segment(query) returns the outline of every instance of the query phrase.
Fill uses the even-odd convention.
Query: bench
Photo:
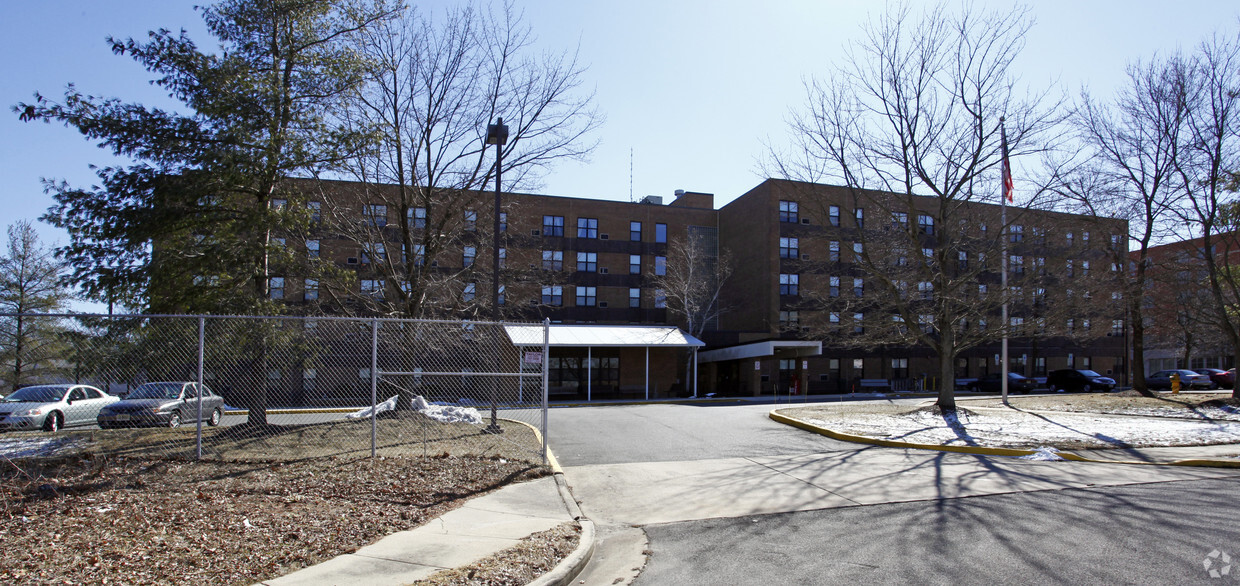
[[[857,389],[864,390],[889,390],[890,384],[887,379],[860,379],[856,385]]]

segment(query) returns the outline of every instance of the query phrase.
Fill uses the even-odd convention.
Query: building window
[[[469,231],[475,231],[477,228],[477,211],[473,210],[464,210],[464,230]]]
[[[385,258],[385,247],[383,243],[372,243],[369,249],[363,248],[360,255],[360,260],[362,264],[367,264],[373,261],[378,262],[382,262]]]
[[[838,262],[840,259],[840,241],[829,241],[829,251],[828,260],[832,262]]]
[[[383,299],[384,295],[384,280],[366,279],[362,279],[360,285],[362,294],[377,299]]]
[[[474,264],[476,257],[476,247],[470,246],[465,246],[463,249],[463,267],[469,267]]]
[[[892,227],[896,229],[902,229],[906,230],[908,227],[908,214],[904,212],[892,212]]]
[[[497,301],[499,305],[506,305],[506,285],[500,285],[497,292]]]
[[[840,210],[839,206],[829,206],[829,221],[830,225],[836,227],[840,226]]]
[[[271,209],[276,210],[283,210],[287,205],[287,199],[272,199],[270,205]]]
[[[597,253],[591,252],[577,252],[577,272],[597,272]]]
[[[1017,255],[1009,255],[1009,261],[1010,271],[1012,274],[1017,276],[1024,275],[1024,265],[1023,256]]]
[[[598,237],[598,218],[586,218],[582,217],[577,219],[577,238],[593,239]]]
[[[506,248],[501,248],[498,250],[499,254],[499,261],[498,261],[500,269],[506,268]]]
[[[795,259],[799,258],[799,243],[797,238],[786,237],[782,237],[779,239],[780,243],[780,258],[787,259]]]
[[[918,283],[918,293],[921,300],[932,300],[934,293],[934,282],[924,281]]]
[[[1115,337],[1122,337],[1125,331],[1123,319],[1117,319],[1112,321],[1111,331],[1109,335]]]
[[[1112,234],[1111,237],[1111,243],[1112,245],[1116,245],[1120,244],[1120,235],[1116,234]]]
[[[641,255],[630,255],[629,264],[629,270],[630,274],[636,275],[641,273]]]
[[[919,231],[921,234],[932,235],[934,234],[934,218],[931,216],[922,214],[918,216]]]
[[[475,299],[476,291],[476,283],[466,283],[463,290],[463,302],[471,302]]]
[[[1034,265],[1034,272],[1039,276],[1045,276],[1045,257],[1034,257],[1033,263]]]
[[[629,288],[629,308],[640,308],[640,302],[641,292],[640,288]]]
[[[642,222],[638,221],[630,221],[630,241],[640,242],[642,239]]]
[[[284,299],[285,278],[281,277],[271,277],[269,280],[269,294],[271,299]]]
[[[500,212],[500,232],[506,232],[508,229],[508,212]]]
[[[923,255],[927,263],[932,263],[934,259],[934,248],[922,248]]]
[[[829,322],[833,327],[837,327],[840,323],[840,316],[839,312],[829,312],[828,318]]]
[[[779,291],[781,296],[794,296],[799,295],[799,274],[779,274]]]
[[[662,289],[655,289],[654,298],[654,307],[657,309],[665,309],[667,305],[667,300],[665,291]]]
[[[1082,260],[1081,265],[1081,271],[1082,277],[1088,277],[1090,270],[1090,262],[1087,260]]]
[[[1087,231],[1083,231],[1081,241],[1082,239],[1082,244],[1088,244],[1090,239],[1090,233]]]
[[[1018,243],[1023,241],[1023,226],[1019,225],[1012,225],[1010,228],[1009,238],[1010,242],[1014,243]]]
[[[558,271],[563,270],[563,251],[542,250],[543,270]]]
[[[891,363],[892,377],[896,379],[904,379],[908,378],[908,358],[892,358]]]
[[[853,314],[853,333],[860,334],[864,333],[864,313],[858,312]]]
[[[543,286],[541,302],[545,305],[556,306],[561,306],[563,302],[562,299],[562,286]]]
[[[596,305],[596,287],[577,286],[576,289],[576,306],[581,307],[592,307]]]
[[[1075,277],[1074,263],[1072,259],[1067,260],[1065,265],[1066,269],[1066,277]]]
[[[968,269],[968,253],[964,251],[959,251],[958,256],[958,268],[963,271]]]
[[[407,210],[407,216],[412,228],[424,229],[427,224],[427,209],[424,207],[415,207]]]
[[[386,225],[387,206],[380,204],[367,204],[364,210],[364,218],[368,226],[381,227]]]
[[[662,223],[655,223],[655,243],[667,243],[667,225]]]
[[[828,290],[829,297],[838,297],[840,289],[840,277],[836,276],[830,276],[829,279],[829,292]]]
[[[315,279],[305,279],[303,288],[304,294],[304,299],[308,301],[319,299],[319,282]]]
[[[655,256],[655,269],[654,271],[656,276],[662,276],[666,275],[667,269],[667,261],[665,256]]]
[[[306,203],[310,212],[311,222],[315,224],[321,223],[321,202],[317,201],[310,201]]]
[[[311,258],[319,258],[320,254],[320,241],[316,239],[306,240],[307,256]]]
[[[863,261],[863,252],[864,254],[863,244],[859,242],[855,242],[853,246],[854,263],[855,262],[859,263]]]
[[[779,203],[779,218],[780,222],[784,222],[795,223],[799,222],[798,202],[780,200]]]
[[[1034,360],[1034,376],[1044,376],[1047,374],[1046,363],[1046,357],[1036,357]]]
[[[1068,246],[1072,246],[1074,242],[1074,236],[1072,232],[1067,232],[1066,235],[1066,241]]]
[[[863,297],[864,291],[864,282],[862,278],[853,278],[853,288],[854,296],[859,298]]]
[[[797,328],[799,325],[799,312],[794,310],[789,311],[779,311],[779,320],[782,328]]]
[[[414,244],[414,260],[415,266],[422,266],[425,261],[425,245],[419,244]]]
[[[545,215],[543,218],[543,235],[545,236],[562,237],[564,233],[564,216],[555,216]]]
[[[864,212],[863,208],[855,208],[855,222],[857,228],[864,228]]]

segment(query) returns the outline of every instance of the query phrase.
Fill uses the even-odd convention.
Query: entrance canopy
[[[650,347],[673,348],[700,348],[706,344],[674,326],[573,325],[554,325],[549,326],[548,336],[550,347]],[[542,346],[544,342],[544,325],[504,325],[505,331],[515,346]]]
[[[702,352],[699,357],[700,362],[720,362],[725,361],[776,356],[800,357],[821,355],[822,341],[774,340],[765,341],[718,349]]]

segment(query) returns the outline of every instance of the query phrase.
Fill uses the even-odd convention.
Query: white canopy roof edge
[[[776,355],[807,356],[821,355],[822,341],[770,340],[702,352],[699,356],[699,362],[717,362],[742,359],[767,357]]]
[[[549,326],[549,347],[666,347],[699,348],[705,346],[703,342],[674,326],[577,325],[562,325],[554,324]],[[506,333],[515,346],[542,346],[544,341],[543,325],[504,325]]]

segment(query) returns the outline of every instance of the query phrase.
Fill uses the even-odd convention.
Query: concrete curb
[[[583,514],[565,479],[563,470],[548,445],[546,452],[547,463],[552,470],[559,494],[570,516],[580,524],[581,532],[577,548],[552,569],[528,584],[534,586],[565,586],[572,583],[590,561],[595,551],[596,532],[594,523]],[[530,428],[541,442],[541,432],[531,424],[521,421],[505,419],[507,421],[523,424]]]
[[[949,446],[896,441],[844,433],[821,427],[805,421],[777,413],[775,409],[768,413],[769,418],[775,421],[842,441],[888,447],[905,448],[982,455],[1017,457],[1032,455],[1038,451],[1030,449],[998,448],[979,446]],[[1110,460],[1087,458],[1072,452],[1058,452],[1058,456],[1065,460],[1096,463],[1140,465],[1161,465],[1230,468],[1240,468],[1240,460],[1189,459],[1159,462],[1145,461]]]

